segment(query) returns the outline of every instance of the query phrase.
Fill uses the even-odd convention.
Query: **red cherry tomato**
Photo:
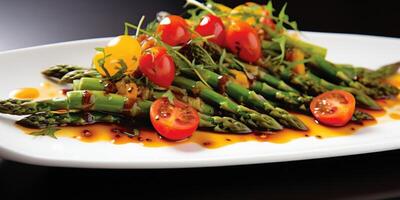
[[[168,87],[171,85],[175,75],[175,65],[173,60],[171,56],[167,54],[166,49],[162,47],[152,47],[145,52],[141,57],[139,63],[139,68],[142,73],[151,81],[157,85],[164,87]]]
[[[191,34],[189,30],[189,26],[183,18],[179,16],[173,15],[169,15],[171,16],[166,17],[162,20],[158,26],[157,31],[158,34],[160,34],[161,40],[169,45],[173,46],[177,46],[186,44],[191,38]]]
[[[333,126],[344,126],[350,121],[355,110],[355,100],[354,96],[350,93],[342,90],[335,90],[326,92],[318,96],[313,99],[310,105],[311,112],[318,121],[326,125]]]
[[[215,36],[211,38],[208,40],[220,46],[223,46],[225,41],[225,30],[224,25],[221,19],[215,15],[209,14],[205,16],[204,16],[201,21],[199,25],[194,30],[202,36],[213,36],[211,35]]]
[[[175,99],[173,100],[173,104],[166,98],[160,98],[153,103],[150,109],[150,116],[151,122],[153,126],[160,135],[170,140],[181,140],[191,136],[197,128],[199,124],[199,117],[197,112],[195,109],[188,105]]]
[[[249,62],[254,62],[258,60],[261,56],[261,43],[256,30],[248,24],[244,22],[238,21],[233,21],[228,28],[226,34],[226,45],[230,51],[236,54],[243,60]]]

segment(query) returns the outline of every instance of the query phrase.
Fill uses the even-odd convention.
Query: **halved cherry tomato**
[[[230,51],[236,54],[243,60],[249,62],[254,62],[258,60],[261,56],[261,43],[256,30],[248,24],[240,21],[234,20],[229,26],[226,33],[226,45]]]
[[[199,117],[197,112],[195,109],[188,105],[175,99],[173,100],[173,104],[166,98],[160,98],[153,103],[150,109],[150,118],[153,126],[160,135],[170,140],[181,140],[191,136],[197,128],[199,124]]]
[[[173,46],[177,46],[186,44],[191,38],[191,34],[189,30],[189,26],[185,20],[185,19],[179,16],[173,15],[172,15],[165,17],[159,24],[157,29],[157,33],[160,34],[161,40],[169,45]]]
[[[139,66],[140,71],[151,81],[156,84],[162,87],[168,87],[171,85],[175,75],[175,65],[173,60],[171,56],[167,54],[166,49],[162,47],[152,47],[145,52],[141,57],[140,61]]]
[[[326,125],[333,126],[344,126],[350,121],[355,110],[355,100],[354,96],[350,93],[342,90],[335,90],[326,92],[318,96],[313,99],[310,105],[311,112],[318,121]]]
[[[220,46],[223,46],[225,41],[225,30],[224,25],[221,19],[215,15],[209,14],[205,16],[204,16],[201,21],[199,25],[194,30],[202,36],[214,36],[211,38],[208,40]]]
[[[138,63],[141,53],[141,48],[139,42],[134,37],[127,35],[122,35],[112,39],[107,45],[104,49],[104,53],[102,52],[97,52],[93,59],[93,64],[98,72],[105,77],[106,74],[99,64],[99,60],[104,58],[105,54],[110,56],[105,59],[104,66],[111,76],[117,72],[121,66],[120,61],[122,59],[127,66],[127,74],[133,73],[137,69]]]

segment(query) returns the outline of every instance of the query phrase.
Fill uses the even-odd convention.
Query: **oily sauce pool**
[[[182,141],[176,142],[169,141],[161,137],[153,130],[144,128],[140,130],[138,136],[131,137],[123,133],[132,131],[113,124],[99,124],[84,126],[75,126],[63,127],[55,133],[57,137],[67,137],[76,139],[85,142],[93,142],[104,141],[116,144],[139,143],[147,147],[157,147],[168,146],[185,143],[195,143],[207,148],[216,148],[240,142],[252,141],[267,142],[281,144],[289,142],[295,139],[309,137],[315,137],[319,139],[350,135],[354,133],[359,129],[367,125],[371,125],[376,124],[376,121],[370,121],[363,124],[350,124],[344,127],[334,128],[321,125],[315,122],[313,118],[302,115],[296,115],[309,126],[310,131],[300,131],[289,129],[285,129],[281,131],[270,133],[272,132],[258,132],[244,135],[232,134],[223,134],[204,131],[198,131],[194,133],[192,137]],[[36,131],[33,129],[18,127],[28,133]]]
[[[283,144],[299,138],[312,137],[320,139],[350,135],[363,127],[377,124],[375,120],[362,122],[364,124],[358,124],[350,123],[343,127],[329,127],[319,124],[311,117],[299,114],[294,114],[307,124],[309,131],[299,131],[290,129],[286,129],[276,132],[257,132],[243,135],[233,134],[223,134],[204,131],[198,131],[194,133],[192,137],[178,142],[169,141],[159,136],[154,130],[145,128],[141,129],[138,136],[130,137],[123,132],[133,132],[124,128],[113,124],[99,124],[75,127],[63,127],[55,133],[57,137],[67,137],[76,139],[85,142],[97,142],[101,141],[110,142],[114,144],[138,143],[148,147],[159,147],[168,146],[186,143],[195,143],[206,148],[216,148],[240,142],[252,141],[276,143],[277,144]],[[15,97],[23,97],[44,99],[58,96],[62,96],[62,92],[57,93],[55,87],[48,83],[43,83],[36,93],[33,88],[24,89],[14,92]],[[387,116],[392,120],[400,120],[400,109],[394,112],[380,111],[368,111],[364,110],[372,115],[376,118]],[[385,109],[400,105],[400,98],[378,101]],[[398,74],[388,79],[388,81],[400,88],[400,76]],[[30,133],[37,130],[22,127],[17,125],[21,129],[26,133]]]

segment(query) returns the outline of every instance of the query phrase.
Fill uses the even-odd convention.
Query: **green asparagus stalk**
[[[188,104],[200,112],[201,112],[208,115],[215,115],[215,111],[213,107],[207,104],[198,97],[190,97],[186,92],[186,90],[182,91],[182,89],[178,88],[170,87],[171,90],[175,93],[180,93],[176,95],[178,99]],[[96,78],[82,78],[82,79],[74,81],[74,90],[83,90],[100,91],[104,91],[105,87],[106,87],[104,82],[100,79]],[[162,97],[165,91],[161,92],[153,91],[152,92],[153,99],[157,99]]]
[[[279,102],[284,103],[286,106],[291,108],[295,110],[306,111],[308,108],[308,106],[312,100],[312,97],[308,96],[302,96],[297,93],[280,91],[266,84],[261,82],[257,81],[253,82],[250,88],[251,89],[257,93],[260,94],[266,98],[272,99]]]
[[[151,105],[151,101],[144,100],[140,100],[134,103],[131,108],[126,108],[127,101],[128,101],[126,97],[115,94],[106,94],[102,91],[72,91],[67,93],[65,98],[57,98],[39,101],[17,101],[12,99],[0,101],[0,113],[16,115],[26,115],[41,112],[63,110],[76,110],[99,111],[115,113],[122,113],[133,117],[142,114],[147,114],[148,111]]]
[[[376,99],[381,99],[395,97],[400,93],[400,89],[393,85],[379,81],[371,81],[363,83],[365,81],[358,81],[363,84],[367,87],[373,89],[374,93],[375,94],[371,96]]]
[[[344,90],[353,94],[357,102],[360,106],[365,107],[372,110],[380,110],[382,109],[379,104],[378,104],[372,99],[368,96],[361,92],[353,88],[338,86],[321,79],[315,75],[310,72],[307,72],[305,76],[310,80],[315,81],[315,82],[320,84],[321,87],[325,87],[328,90],[332,90],[339,89]],[[353,115],[352,120],[354,122],[360,122],[366,120],[370,120],[374,119],[374,117],[367,113],[358,110],[357,109]]]
[[[248,133],[252,130],[244,124],[232,118],[224,116],[223,117],[217,116],[211,116],[215,114],[214,108],[201,100],[201,98],[197,97],[196,98],[188,96],[188,95],[185,89],[179,88],[170,85],[170,90],[174,92],[174,97],[190,105],[194,108],[199,112],[200,120],[199,127],[203,128],[207,128],[217,132],[243,133]],[[157,99],[162,97],[166,93],[162,92],[153,92],[153,96]]]
[[[292,115],[286,111],[280,108],[274,107],[271,103],[254,92],[247,89],[238,84],[228,80],[222,84],[228,96],[234,99],[238,102],[243,103],[254,108],[264,111],[269,115],[273,117],[277,120],[282,124],[287,127],[293,128],[301,130],[306,130],[308,129],[304,123],[296,117]],[[206,83],[214,88],[219,88],[221,79],[226,78],[217,74],[209,69],[213,69],[217,67],[212,67],[206,66],[208,70],[197,66],[188,67],[184,67],[180,66],[180,71],[185,74],[191,76],[200,76]],[[291,96],[289,97],[285,92],[281,93],[279,90],[279,93],[272,96],[276,99],[283,100],[288,100]],[[299,105],[304,98],[292,98],[293,101],[291,103],[295,102],[299,104],[293,106],[299,109],[306,109],[307,106]],[[208,51],[220,51],[220,49],[216,47],[215,48],[207,47],[207,50],[205,53],[208,54]],[[191,43],[188,48],[192,49],[200,45]],[[212,62],[213,58],[211,56],[207,56],[208,62]],[[278,92],[274,88],[274,91],[267,90],[268,94],[273,94],[273,92]],[[191,55],[194,59],[201,56],[196,55]],[[297,97],[299,95],[292,94]],[[197,68],[194,70],[191,68]],[[216,53],[212,53],[215,55]],[[269,87],[269,89],[273,87]]]
[[[364,84],[367,84],[368,82],[375,81],[381,81],[386,78],[392,75],[396,74],[400,67],[400,62],[396,62],[396,63],[389,64],[378,68],[377,70],[372,70],[365,68],[359,67],[355,67],[351,65],[344,65],[336,64],[335,66],[344,71],[348,76],[353,78],[353,80],[357,80]]]
[[[25,115],[26,114],[34,114],[18,122],[22,125],[38,128],[43,128],[51,126],[80,125],[85,125],[99,122],[116,123],[120,123],[123,118],[115,113],[106,114],[98,112],[84,112],[91,114],[89,118],[91,121],[85,120],[80,112],[70,113],[53,113],[47,112],[36,114],[33,113],[48,111],[54,111],[62,109],[76,109],[81,110],[82,106],[78,104],[75,97],[71,101],[74,106],[72,106],[63,99],[55,99],[38,102],[32,102],[25,100],[20,100],[12,99],[0,102],[0,112],[11,114]],[[247,133],[251,131],[246,125],[232,118],[228,117],[210,116],[214,114],[214,108],[197,98],[185,96],[180,98],[201,112],[203,112],[201,120],[200,127],[212,129],[217,132]],[[113,94],[107,94],[106,97],[110,99],[99,101],[97,97],[89,110],[104,111],[121,113],[121,104],[123,107],[121,96],[117,96]],[[129,115],[133,117],[142,114],[148,113],[150,108],[151,102],[149,101],[140,101],[133,106]],[[89,78],[85,78],[80,81],[86,82],[82,85],[85,87],[94,87],[89,84],[96,84],[100,83],[99,79]],[[98,95],[102,96],[103,92],[95,91],[91,91],[92,95]],[[108,104],[113,104],[112,108],[103,107]],[[67,100],[69,100],[70,95],[71,91],[67,95]],[[80,94],[82,91],[76,91],[74,92]]]
[[[381,67],[377,70],[368,72],[368,70],[364,75],[364,77],[369,79],[376,80],[381,80],[393,75],[397,73],[400,67],[400,62],[396,62],[396,63],[389,64]]]
[[[279,90],[288,92],[299,93],[297,90],[287,84],[283,81],[271,75],[260,69],[258,69],[258,73],[256,75],[259,81],[264,82],[274,87]],[[255,74],[254,72],[253,74]]]
[[[78,70],[82,70],[83,68],[79,66],[73,65],[56,65],[48,68],[43,71],[42,70],[42,74],[50,78],[53,78],[60,79],[66,74],[72,71]]]
[[[317,71],[321,72],[327,76],[331,80],[335,82],[344,82],[350,87],[357,89],[372,97],[377,99],[391,97],[396,96],[400,93],[399,89],[389,84],[378,81],[378,77],[384,77],[390,74],[394,74],[398,69],[400,64],[396,63],[382,67],[380,70],[374,71],[368,70],[364,68],[355,68],[352,66],[338,66],[328,62],[321,56],[317,55],[307,55],[311,56],[314,64],[313,69],[317,68]],[[273,42],[268,41],[264,41],[264,47],[267,48],[271,51],[280,51],[278,44]],[[374,82],[373,80],[375,76],[377,77]]]
[[[97,78],[101,78],[101,75],[95,70],[90,69],[88,70],[84,69],[86,70],[77,70],[71,71],[65,74],[60,80],[61,83],[71,83],[75,80],[78,80],[84,77],[90,77]]]
[[[280,108],[274,107],[269,101],[265,99],[260,97],[256,92],[249,90],[242,86],[234,82],[227,79],[222,85],[224,89],[228,96],[234,99],[238,102],[243,103],[247,105],[263,111],[277,120],[283,125],[287,127],[302,130],[308,130],[307,126],[299,119],[293,115],[284,110]],[[279,91],[277,92],[274,88],[272,92],[269,88],[262,87],[260,90],[263,94],[267,94],[276,99],[289,101],[294,104],[294,108],[295,107],[306,110],[307,106],[301,103],[304,99],[295,94],[292,96],[290,96],[285,93]],[[209,70],[204,69],[197,67],[197,71],[201,74],[202,78],[210,85],[215,88],[219,88],[221,82],[224,77],[217,74]],[[181,70],[181,72],[193,76],[193,71],[189,70]],[[294,98],[290,97],[297,96]]]
[[[73,90],[83,90],[100,91],[104,91],[106,87],[106,84],[102,79],[98,78],[94,78],[84,77],[78,80],[74,80],[73,85]]]
[[[361,110],[356,109],[352,117],[351,121],[357,123],[362,123],[362,121],[370,120],[374,120],[374,117],[369,114],[365,112],[359,111]]]
[[[270,37],[275,38],[283,37],[285,40],[286,45],[290,48],[297,48],[301,50],[308,56],[313,56],[317,55],[322,57],[326,57],[327,51],[327,49],[298,39],[291,36],[286,33],[278,33],[267,26],[262,26],[262,28]],[[268,43],[264,43],[262,44],[263,48],[267,48],[270,46],[264,46],[270,44]]]
[[[212,55],[208,53],[206,49],[202,47],[203,46],[198,43],[194,42],[190,42],[192,43],[186,45],[178,51],[180,52],[190,61],[195,61],[195,64],[200,64],[212,67],[214,71],[215,70],[218,68],[215,65],[214,59],[210,56]]]
[[[269,74],[264,70],[263,70],[257,66],[252,65],[240,62],[241,61],[236,60],[234,55],[230,53],[226,52],[225,53],[224,60],[228,65],[228,67],[235,67],[235,69],[244,70],[248,73],[249,73],[256,78],[256,80],[263,82],[272,86],[279,90],[289,92],[294,92],[298,93],[298,91],[284,82],[278,78]],[[205,42],[204,47],[215,60],[220,58],[223,54],[223,52],[222,48],[217,45],[213,43],[206,43]]]
[[[313,63],[312,67],[321,72],[327,77],[337,82],[343,82],[350,87],[358,90],[363,92],[369,96],[376,99],[381,98],[388,96],[396,96],[400,91],[396,88],[387,84],[373,84],[377,87],[367,87],[360,82],[354,80],[346,74],[347,73],[339,68],[335,67],[335,65],[327,61],[323,58],[318,56],[313,56]],[[373,82],[368,80],[366,82]]]
[[[213,116],[215,113],[214,108],[204,102],[198,97],[191,97],[181,91],[177,91],[175,88],[174,92],[180,92],[180,94],[174,96],[178,98],[178,99],[188,104],[200,112],[202,117],[201,127],[205,127],[210,128],[218,132],[223,132],[244,133],[249,132],[250,129],[244,124],[233,119],[228,117],[223,117]],[[100,79],[92,78],[82,78],[79,83],[78,90],[100,90],[100,91],[104,89],[104,84]],[[161,98],[165,92],[153,92],[154,99]]]
[[[216,132],[231,133],[249,133],[253,131],[244,124],[234,119],[229,117],[211,116],[200,113],[199,112],[200,120],[199,127],[203,128],[207,128],[212,130]]]
[[[302,130],[306,129],[304,124],[298,119],[292,115],[291,115],[282,109],[276,108],[267,102],[265,102],[262,104],[255,102],[266,101],[258,97],[259,96],[254,95],[254,101],[248,98],[252,105],[257,105],[257,108],[264,109],[262,110],[267,110],[270,115],[286,126]],[[214,115],[214,111],[213,107],[201,101],[200,98],[194,98],[184,94],[180,94],[182,95],[177,95],[177,98],[181,96],[180,100],[184,101],[196,109],[200,112],[210,115]],[[100,79],[92,78],[82,78],[74,89],[81,90],[104,90],[104,83]],[[244,90],[246,89],[237,84],[231,83],[235,85],[229,87],[230,91],[234,92],[236,90],[240,89]],[[305,101],[300,97],[296,96],[298,95],[293,95],[293,101],[299,99],[299,101]],[[245,91],[241,93],[245,93],[248,97],[251,93],[250,91]],[[208,71],[215,78],[217,78],[215,73]],[[159,97],[162,96],[162,93],[154,94]],[[281,95],[280,98],[284,98],[286,96]],[[264,87],[263,90],[269,92]],[[302,106],[304,110],[307,106]],[[280,95],[279,91],[277,95]],[[310,102],[310,99],[306,101]],[[214,84],[215,87],[215,81]]]
[[[77,126],[88,125],[96,123],[112,123],[119,124],[128,121],[127,119],[120,115],[98,112],[90,111],[92,112],[69,112],[63,113],[45,112],[35,113],[18,121],[16,123],[25,127],[36,128],[44,129],[42,128],[54,127],[71,126],[69,125]]]
[[[324,92],[337,89],[342,90],[348,91],[354,95],[356,99],[358,104],[368,109],[375,110],[382,110],[381,106],[368,96],[362,92],[353,88],[342,86],[336,85],[325,80],[320,78],[309,71],[305,74],[295,74],[290,71],[287,67],[282,65],[278,66],[270,66],[269,69],[274,73],[280,76],[284,80],[291,83],[310,95],[315,96]]]
[[[400,62],[391,64],[380,67],[378,70],[371,70],[364,68],[359,67],[355,67],[348,65],[334,65],[338,68],[344,72],[355,81],[357,81],[369,88],[373,88],[375,92],[374,98],[384,98],[396,96],[400,93],[400,89],[392,85],[384,82],[384,79],[390,76],[395,74],[398,70],[400,66]]]
[[[355,97],[358,103],[362,106],[372,110],[382,110],[381,106],[376,102],[368,96],[361,91],[358,90],[354,88],[347,87],[335,85],[329,82],[318,77],[309,71],[306,75],[306,77],[315,81],[321,85],[329,90],[340,89],[340,90],[344,90],[353,94]]]
[[[204,102],[201,98],[188,96],[188,94],[176,94],[175,90],[174,92],[176,98],[181,101],[186,103],[195,109],[199,112],[206,115],[210,115],[211,116],[216,115],[216,111],[215,111],[214,107]],[[152,93],[153,99],[157,99],[162,97],[163,96],[165,92],[152,91],[154,92]]]
[[[202,82],[189,79],[180,76],[176,76],[174,80],[173,84],[177,86],[191,91],[195,94],[198,94],[201,98],[207,102],[217,105],[223,110],[235,114],[239,119],[241,121],[247,125],[258,129],[277,130],[281,130],[283,127],[271,117],[267,115],[259,113],[256,111],[243,106],[237,104],[228,98],[218,93],[204,85]]]
[[[113,113],[107,113],[91,111],[89,112],[70,112],[62,113],[46,112],[36,113],[17,121],[17,124],[21,125],[25,127],[36,128],[42,129],[51,127],[74,126],[78,126],[89,125],[97,123],[111,123],[124,125],[128,125],[134,122],[134,118],[124,116]],[[208,129],[216,132],[229,133],[248,133],[252,131],[245,125],[239,122],[234,119],[227,117],[210,116],[202,114],[200,114],[200,120],[199,127]]]

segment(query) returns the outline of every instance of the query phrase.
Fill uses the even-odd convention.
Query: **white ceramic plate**
[[[175,168],[217,166],[277,162],[349,155],[382,151],[400,148],[400,131],[400,122],[383,123],[363,129],[354,135],[321,140],[313,138],[298,139],[286,144],[279,144],[252,142],[239,143],[216,149],[206,149],[194,144],[185,144],[172,147],[147,148],[137,144],[114,145],[106,142],[85,143],[69,138],[60,138],[56,140],[46,137],[34,137],[24,134],[13,125],[16,118],[0,114],[0,157],[7,159],[33,164],[53,166],[103,168]],[[109,40],[106,38],[62,43],[5,52],[0,54],[0,67],[1,71],[0,98],[7,98],[10,91],[18,87],[36,86],[43,81],[40,71],[47,66],[65,63],[89,66],[95,47],[103,46]],[[329,48],[328,58],[335,62],[375,67],[400,60],[400,39],[378,37],[357,35],[318,33],[305,32],[305,37],[312,42]]]

